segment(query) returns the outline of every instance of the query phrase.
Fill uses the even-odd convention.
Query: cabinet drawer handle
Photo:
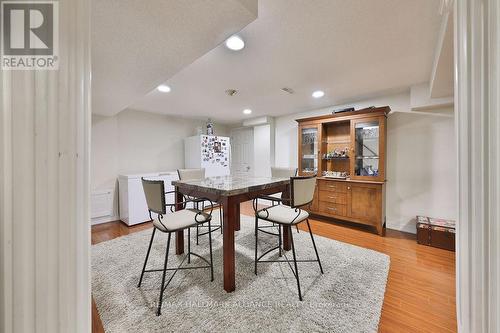
[[[331,186],[331,185],[328,187],[332,188],[336,188],[336,186]]]
[[[329,199],[336,199],[336,197],[329,196]]]
[[[328,210],[337,211],[337,209],[335,208],[327,207]]]
[[[349,190],[352,188],[349,186],[346,188]]]

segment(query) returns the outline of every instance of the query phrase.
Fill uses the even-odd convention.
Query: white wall
[[[274,147],[273,143],[274,139],[274,128],[272,124],[266,124],[264,125],[254,126],[254,136],[253,134],[254,142],[254,176],[259,177],[271,177],[271,168],[274,164]]]
[[[457,209],[455,201],[456,195],[456,157],[454,135],[454,117],[440,117],[428,115],[401,113],[396,112],[388,117],[387,132],[387,170],[386,207],[387,227],[393,229],[415,233],[415,215],[422,214],[447,218],[455,218]],[[370,106],[382,106],[389,105],[392,111],[410,112],[410,97],[408,93],[394,95],[343,105],[336,106],[290,115],[275,118],[275,165],[281,167],[298,167],[298,144],[296,119],[318,115],[330,114],[332,110],[353,105],[357,109]],[[452,113],[453,109],[427,111],[431,113]]]
[[[386,206],[387,226],[393,229],[402,230],[415,233],[415,215],[426,215],[430,216],[455,219],[457,215],[456,194],[456,157],[454,123],[454,117],[437,117],[404,113],[396,113],[388,117],[387,128],[387,169]],[[452,109],[447,110],[452,113]]]
[[[112,219],[118,218],[118,191],[117,178],[119,174],[143,173],[174,170],[184,167],[184,137],[195,135],[197,126],[205,126],[205,121],[174,117],[132,110],[125,110],[115,116],[109,117],[96,115],[92,116],[91,184],[91,190],[106,189],[114,189],[114,215]],[[215,125],[215,131],[217,135],[227,135],[227,127]]]

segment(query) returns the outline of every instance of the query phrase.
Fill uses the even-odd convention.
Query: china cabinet
[[[318,178],[315,197],[309,211],[315,215],[367,225],[374,227],[380,235],[384,235],[385,221],[385,189],[386,149],[386,119],[390,108],[386,106],[322,116],[298,119],[298,155],[299,175],[317,174]]]

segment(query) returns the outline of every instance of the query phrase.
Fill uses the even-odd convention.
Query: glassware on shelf
[[[343,150],[335,149],[325,154],[323,154],[323,159],[329,160],[332,159],[345,159],[349,158],[348,151],[349,153],[349,148],[347,147],[346,146]]]
[[[318,127],[312,127],[308,128],[301,128],[301,157],[300,155],[301,162],[301,168],[302,172],[307,173],[313,173],[317,172],[318,168]]]
[[[349,176],[348,172],[330,171],[323,171],[323,176],[329,178],[345,179],[349,177]]]
[[[374,177],[378,176],[379,162],[379,137],[380,139],[379,130],[380,127],[378,119],[372,121],[360,122],[355,124],[355,140],[354,144],[355,148],[355,157],[354,172],[356,176],[372,176]]]

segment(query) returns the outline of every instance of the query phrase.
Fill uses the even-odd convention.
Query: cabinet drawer
[[[322,201],[339,204],[347,204],[347,194],[345,193],[340,192],[326,191],[323,190],[319,191],[319,200]]]
[[[326,214],[331,215],[346,216],[347,210],[346,205],[340,204],[331,203],[331,202],[320,201],[319,204],[319,211]]]
[[[347,185],[346,183],[330,181],[320,181],[319,184],[319,190],[322,191],[338,192],[345,193],[347,192]]]

